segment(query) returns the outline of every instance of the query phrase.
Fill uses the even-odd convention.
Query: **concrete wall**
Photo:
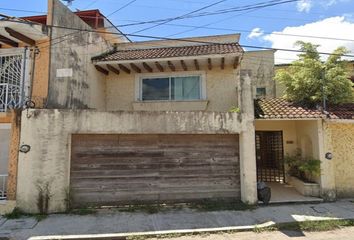
[[[245,121],[241,122],[237,113],[191,112],[105,112],[90,110],[29,110],[29,119],[24,113],[22,117],[21,143],[31,145],[31,151],[26,154],[19,153],[18,174],[17,203],[20,208],[29,212],[34,212],[38,211],[36,204],[38,189],[38,185],[49,183],[52,196],[50,202],[50,212],[56,212],[65,210],[65,193],[69,188],[70,156],[70,145],[71,134],[78,133],[104,133],[108,134],[131,133],[139,133],[143,134],[154,133],[169,133],[188,134],[217,133],[224,134],[239,133],[245,129]]]
[[[273,79],[274,75],[274,50],[263,50],[261,51],[249,51],[245,52],[241,64],[241,69],[247,69],[251,70],[252,81],[253,85],[253,97],[256,98],[256,88],[266,88],[266,97],[275,97],[275,83]]]
[[[50,59],[49,84],[47,108],[88,108],[105,109],[105,80],[101,73],[98,72],[91,63],[91,57],[107,51],[111,48],[110,44],[105,41],[98,33],[92,32],[79,31],[61,28],[52,28],[51,36],[52,42],[50,50]],[[50,0],[48,10],[48,24],[72,28],[92,30],[89,26],[73,13],[58,0]]]
[[[333,177],[334,183],[332,183],[336,189],[337,197],[354,197],[354,121],[342,122],[331,122],[329,121],[324,124],[325,144],[325,152],[330,152],[334,155],[332,160],[323,159],[325,161],[332,165],[333,172]]]
[[[206,99],[208,102],[206,108],[205,107],[205,101],[200,101],[204,108],[203,110],[199,105],[187,104],[180,106],[184,102],[171,102],[167,109],[162,102],[148,103],[150,104],[140,103],[146,106],[146,110],[176,110],[191,111],[196,110],[219,111],[228,111],[233,106],[237,105],[237,95],[236,88],[239,81],[239,75],[238,73],[239,69],[234,69],[230,66],[228,66],[223,70],[217,67],[213,68],[210,72],[209,70],[193,72],[194,71],[184,72],[179,69],[175,72],[154,73],[148,74],[131,74],[121,73],[120,75],[110,74],[107,78],[107,87],[106,91],[107,95],[107,111],[126,110],[130,111],[134,109],[133,103],[136,102],[136,91],[139,87],[139,77],[160,76],[168,76],[182,73],[183,74],[201,74],[204,81],[206,92]]]

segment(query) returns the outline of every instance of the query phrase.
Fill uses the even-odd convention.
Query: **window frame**
[[[206,99],[206,89],[205,76],[205,72],[201,71],[187,71],[189,72],[177,73],[165,73],[143,74],[137,74],[136,79],[136,98],[135,96],[136,101],[143,102],[177,102],[186,101],[184,102],[193,101],[202,101]],[[177,100],[171,99],[171,79],[175,77],[192,77],[194,76],[198,76],[199,78],[199,88],[200,98],[198,99],[181,99]],[[143,81],[144,79],[148,79],[151,78],[149,79],[157,78],[155,79],[162,78],[168,78],[169,80],[169,99],[167,100],[143,100],[142,97],[143,85]]]

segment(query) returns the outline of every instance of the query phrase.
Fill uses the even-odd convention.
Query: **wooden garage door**
[[[238,135],[150,135],[84,135],[72,135],[71,182],[71,194],[74,206],[91,205],[111,205],[156,202],[185,202],[203,199],[240,199],[239,150]]]

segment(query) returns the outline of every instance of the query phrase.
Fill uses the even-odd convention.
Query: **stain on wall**
[[[334,164],[335,178],[335,183],[338,197],[354,197],[354,123],[329,123],[331,122],[325,124],[325,134],[327,135],[328,141],[330,141],[326,150],[332,152],[333,156],[332,160]]]
[[[92,108],[105,110],[105,77],[97,71],[91,61],[91,57],[111,49],[111,45],[97,33],[93,32],[65,29],[66,27],[93,31],[90,27],[60,2],[56,0],[52,0],[51,9],[48,15],[48,22],[53,25],[58,25],[64,28],[52,28],[51,37],[49,81],[47,108],[56,108],[60,109],[67,108],[75,109]],[[66,74],[59,74],[57,70],[66,72]]]
[[[256,92],[257,88],[266,88],[266,97],[275,97],[275,81],[273,80],[274,74],[274,50],[263,50],[261,51],[251,51],[245,52],[241,64],[241,69],[247,69],[251,71],[251,75],[253,86],[253,97],[256,98]]]

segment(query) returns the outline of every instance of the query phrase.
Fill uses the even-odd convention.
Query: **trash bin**
[[[271,198],[271,191],[270,187],[269,187],[263,182],[257,182],[257,190],[258,200],[263,202],[264,204],[268,204]]]

